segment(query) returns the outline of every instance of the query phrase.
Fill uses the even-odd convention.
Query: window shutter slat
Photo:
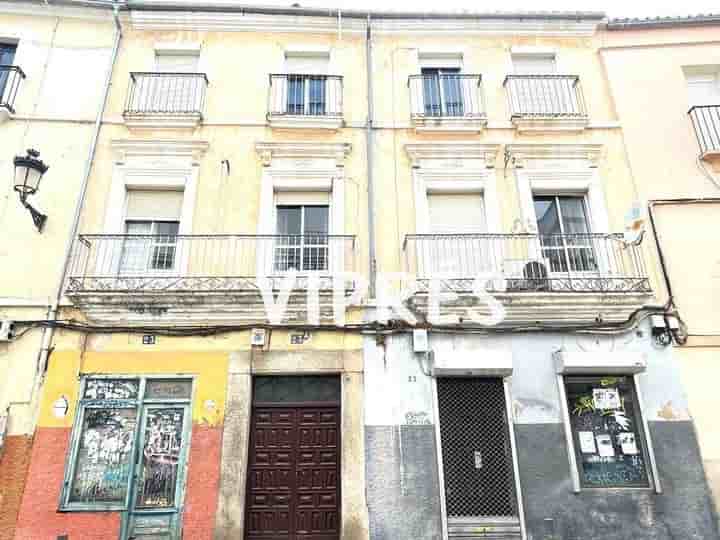
[[[127,219],[162,220],[179,221],[180,219],[184,193],[181,191],[164,191],[130,190],[128,196],[126,214]]]

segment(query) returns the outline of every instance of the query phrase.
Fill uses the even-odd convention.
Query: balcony
[[[282,74],[271,74],[268,110],[268,121],[273,128],[308,128],[337,130],[343,126],[343,80],[342,76],[326,75]]]
[[[411,109],[411,119],[417,131],[463,131],[480,132],[487,126],[487,120],[480,74],[424,74],[410,76],[408,83],[410,91]]]
[[[130,80],[126,104],[123,116],[128,127],[162,129],[196,128],[202,121],[208,83],[207,76],[203,73],[174,73],[134,72],[130,75]]]
[[[6,121],[11,115],[15,113],[14,105],[21,80],[27,77],[21,68],[17,66],[7,65],[0,65],[0,123]]]
[[[504,81],[512,123],[519,132],[581,131],[588,125],[588,117],[578,75],[508,75]]]
[[[288,302],[287,322],[303,322],[306,314],[306,299],[311,277],[316,278],[319,285],[321,320],[332,318],[333,273],[355,271],[355,237],[328,235],[280,236],[230,235],[80,235],[75,243],[65,294],[92,320],[120,323],[152,320],[170,324],[190,324],[195,320],[235,320],[265,322],[266,318],[260,287],[266,282],[276,297],[290,271],[297,274]],[[346,290],[352,290],[352,283],[344,283]]]
[[[427,308],[427,296],[431,278],[441,279],[440,290],[457,294],[459,300],[442,305],[446,313],[461,313],[475,301],[472,294],[474,278],[479,274],[493,276],[485,284],[486,290],[506,306],[508,322],[533,323],[539,320],[559,322],[579,318],[591,322],[599,317],[603,320],[623,320],[635,309],[647,301],[651,291],[641,250],[637,245],[624,243],[621,234],[584,234],[541,236],[529,234],[434,234],[406,236],[404,247],[407,271],[415,277],[418,290],[414,300],[421,311]]]
[[[689,114],[700,148],[700,159],[711,159],[720,158],[720,105],[704,105],[702,106],[694,106],[689,110]]]

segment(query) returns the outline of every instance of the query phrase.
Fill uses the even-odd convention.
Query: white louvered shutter
[[[128,193],[126,212],[126,220],[170,221],[180,221],[184,191],[138,190],[130,190]]]

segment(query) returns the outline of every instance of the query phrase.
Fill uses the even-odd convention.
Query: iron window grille
[[[192,377],[150,377],[94,376],[84,378],[81,383],[80,396],[71,439],[71,448],[67,458],[60,506],[62,511],[116,511],[162,509],[177,509],[180,503],[191,420],[190,415],[193,381]]]
[[[650,458],[645,442],[645,433],[635,387],[632,376],[564,376],[570,431],[581,488],[651,488]]]
[[[688,111],[700,149],[700,153],[701,157],[709,154],[715,154],[720,153],[720,104],[715,105],[697,105],[692,107]]]

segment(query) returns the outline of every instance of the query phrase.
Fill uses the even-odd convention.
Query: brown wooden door
[[[246,506],[246,540],[338,540],[340,525],[340,485],[339,476],[340,454],[340,409],[336,406],[314,406],[309,405],[255,406],[252,411]]]

